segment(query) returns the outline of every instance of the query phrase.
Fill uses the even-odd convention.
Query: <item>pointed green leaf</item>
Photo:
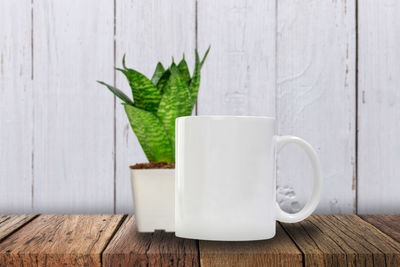
[[[159,119],[152,113],[135,107],[130,105],[125,104],[124,107],[129,120],[130,124],[138,139],[149,161],[173,163],[174,161],[174,155],[170,141],[166,132],[164,128]]]
[[[133,105],[133,101],[124,93],[120,90],[116,88],[101,81],[97,81],[98,83],[103,85],[107,87],[112,93],[127,104]]]
[[[176,65],[173,60],[173,62],[172,61],[171,66],[166,70],[165,71],[162,75],[157,85],[157,88],[160,90],[161,94],[164,94],[165,90],[165,86],[166,87],[171,75],[171,67],[176,67]],[[173,59],[173,57],[171,58]]]
[[[171,75],[166,86],[165,91],[162,97],[157,113],[157,115],[160,119],[166,131],[170,138],[170,141],[173,146],[173,150],[174,152],[175,138],[175,119],[178,117],[191,115],[191,110],[189,113],[188,111],[191,105],[190,93],[185,82],[176,66],[172,65],[170,68],[171,72]]]
[[[186,83],[187,84],[191,83],[190,82],[190,74],[188,66],[184,58],[179,62],[179,63],[177,67],[180,72]]]
[[[195,66],[191,80],[189,86],[189,91],[191,95],[192,105],[191,109],[192,108],[193,108],[196,103],[198,95],[198,92],[200,84],[200,80],[201,76],[200,74],[201,68],[205,61],[208,55],[210,48],[209,46],[201,62],[197,50],[195,50]]]
[[[204,56],[202,60],[201,59],[200,67],[200,69],[203,65],[207,57],[211,47],[211,44],[206,51]]]
[[[144,75],[132,69],[122,69],[116,68],[120,71],[125,74],[128,80],[130,87],[131,87],[134,100],[134,106],[152,112],[156,112],[161,99],[161,94],[157,87]]]
[[[124,53],[122,61],[122,65],[124,69],[128,69],[126,66],[125,59],[126,55]]]
[[[158,88],[161,94],[165,93],[164,92],[165,87],[167,84],[170,77],[171,73],[169,69],[167,69],[161,76],[157,84],[157,88]]]
[[[151,80],[152,81],[154,85],[158,85],[157,84],[162,75],[165,71],[165,70],[161,62],[160,63],[159,61],[157,65],[154,73]]]
[[[196,103],[200,84],[200,69],[201,69],[199,56],[197,50],[195,52],[195,66],[192,78],[189,85],[189,91],[191,96],[192,104],[191,108],[193,108]]]

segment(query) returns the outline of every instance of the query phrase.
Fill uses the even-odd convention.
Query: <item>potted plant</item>
[[[195,66],[192,76],[184,57],[177,65],[173,62],[166,70],[159,61],[151,79],[137,71],[127,67],[125,63],[125,55],[122,61],[123,68],[115,68],[125,75],[132,90],[133,100],[120,90],[99,80],[100,84],[104,85],[117,97],[121,100],[131,126],[149,162],[130,166],[132,187],[135,209],[135,216],[139,232],[152,232],[156,230],[174,231],[174,180],[175,174],[174,170],[175,156],[175,118],[183,116],[190,116],[197,99],[200,82],[200,71],[209,51],[209,48],[201,61],[196,49],[195,54]]]

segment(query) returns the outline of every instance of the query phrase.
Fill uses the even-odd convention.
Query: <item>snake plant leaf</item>
[[[131,126],[137,137],[149,161],[174,163],[175,159],[175,119],[178,117],[191,115],[197,98],[200,82],[200,72],[209,52],[210,46],[201,60],[196,49],[195,53],[195,67],[191,77],[190,72],[185,57],[176,65],[172,57],[172,63],[167,69],[159,62],[151,79],[148,78],[136,70],[131,69],[126,66],[125,55],[123,56],[122,63],[123,68],[117,68],[117,70],[123,73],[126,77],[132,90],[133,100],[132,100],[120,90],[102,82],[99,83],[106,86],[110,91],[124,102],[123,104]]]
[[[196,103],[197,97],[200,84],[200,71],[201,69],[199,56],[197,50],[195,52],[195,66],[192,78],[189,85],[189,90],[191,97],[192,103],[192,109]]]
[[[186,83],[187,84],[189,84],[191,79],[189,69],[184,57],[182,59],[177,66],[177,67],[180,72]]]
[[[161,94],[157,87],[144,75],[137,71],[129,68],[125,69],[121,69],[117,68],[117,70],[121,71],[126,77],[132,90],[134,101],[134,106],[151,112],[156,112],[161,99]]]
[[[201,59],[200,67],[200,69],[203,65],[207,57],[210,50],[211,46],[209,46],[204,55],[202,61]]]
[[[185,81],[184,80],[176,65],[172,64],[170,68],[171,74],[170,78],[168,81],[157,112],[157,115],[160,119],[166,131],[169,136],[172,147],[173,153],[175,150],[175,119],[178,117],[191,115],[191,109],[189,113],[188,111],[192,105],[189,91]]]
[[[189,86],[189,91],[191,95],[192,105],[191,109],[193,109],[193,108],[196,103],[198,95],[198,92],[200,84],[200,73],[202,66],[204,63],[208,55],[209,51],[211,47],[209,46],[202,60],[200,62],[200,58],[197,50],[195,50],[195,66],[192,78],[191,79]]]
[[[124,104],[125,111],[128,117],[130,124],[140,143],[146,155],[147,159],[151,162],[161,162],[174,163],[174,155],[170,141],[166,132],[164,128],[159,119],[152,113],[127,104]]]
[[[161,62],[158,62],[157,66],[156,67],[155,71],[151,79],[151,81],[152,81],[154,85],[158,85],[157,84],[162,75],[165,71],[165,70]]]
[[[171,73],[169,69],[168,69],[164,71],[164,72],[161,76],[157,84],[157,88],[158,88],[161,94],[163,94],[166,86],[170,77]]]
[[[98,83],[103,85],[107,87],[112,93],[127,104],[133,105],[133,101],[124,93],[120,90],[116,88],[101,81],[97,81]]]
[[[122,60],[122,65],[124,69],[128,69],[126,66],[126,61],[125,60],[126,56],[124,53]]]

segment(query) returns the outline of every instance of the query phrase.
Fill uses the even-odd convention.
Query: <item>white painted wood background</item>
[[[121,65],[122,55],[126,53],[128,65],[150,75],[158,60],[168,65],[171,57],[180,58],[183,52],[193,67],[193,51],[197,46],[202,54],[211,43],[212,48],[203,70],[196,114],[268,115],[278,118],[277,133],[297,135],[309,141],[319,153],[324,173],[324,193],[317,212],[324,213],[400,213],[400,182],[397,169],[400,164],[400,125],[400,22],[398,18],[400,3],[393,0],[376,1],[336,0],[277,1],[247,0],[218,1],[210,0],[95,0],[25,1],[0,0],[0,213],[38,212],[43,213],[133,213],[133,207],[129,179],[129,165],[146,159],[129,125],[120,102],[94,81],[102,80],[116,85],[128,93],[129,87],[124,77],[112,69]],[[310,193],[310,167],[303,153],[297,147],[287,147],[278,158],[278,200],[287,211],[296,211],[303,206]]]

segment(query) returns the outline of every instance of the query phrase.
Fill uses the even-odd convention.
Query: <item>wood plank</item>
[[[303,253],[306,266],[399,266],[400,262],[400,245],[366,222],[355,215],[344,215],[340,216],[334,215],[313,215],[304,221],[296,224],[283,224],[283,226]]]
[[[205,241],[199,241],[200,253],[200,265],[203,266],[281,266],[303,266],[302,261],[302,255],[293,242],[283,230],[279,224],[277,224],[276,235],[273,239],[260,241],[242,242],[227,242]]]
[[[37,216],[35,215],[0,215],[0,242],[9,235],[21,227],[25,224],[29,222],[34,218]]]
[[[373,225],[383,232],[391,237],[395,240],[399,242],[400,242],[400,215],[364,215],[360,217]]]
[[[122,225],[109,244],[103,254],[103,262],[104,266],[199,266],[197,241],[175,237],[174,233],[157,232],[153,233],[138,233],[136,229],[135,220],[134,216],[129,216]]]
[[[372,0],[367,0],[358,2],[358,56],[358,119],[359,123],[358,140],[358,214],[400,214],[399,176],[397,170],[400,163],[399,151],[400,143],[398,136],[400,129],[400,64],[400,37],[399,33],[400,23],[399,17],[400,9],[400,2],[391,0],[376,1]]]
[[[29,266],[60,266],[64,265],[73,266],[101,266],[101,253],[111,238],[123,218],[123,215],[41,215],[21,229],[0,243],[0,266],[14,266],[18,265]]]
[[[121,67],[122,56],[126,53],[127,65],[151,77],[158,61],[162,62],[164,66],[169,66],[172,55],[178,61],[184,52],[190,69],[193,70],[194,64],[195,34],[195,0],[175,0],[172,5],[171,1],[159,0],[150,1],[146,0],[128,1],[116,0],[116,66]],[[139,162],[148,162],[138,141],[130,126],[120,100],[116,99],[116,106],[116,213],[133,213],[133,206],[129,166]],[[133,95],[125,77],[117,71],[116,76],[116,86],[124,91],[129,96]],[[111,98],[110,93],[104,90],[104,94]]]
[[[211,45],[210,53],[202,71],[201,83],[198,100],[198,114],[203,115],[252,115],[275,116],[275,50],[276,10],[275,1],[256,0],[252,1],[240,0],[221,1],[209,0],[198,0],[198,23],[197,37],[199,50],[204,51]]]
[[[33,21],[34,25],[34,100],[35,104],[34,117],[35,124],[34,137],[34,210],[38,213],[112,213],[114,204],[114,107],[113,98],[96,80],[112,80],[114,59],[113,52],[114,6],[113,1],[97,0],[47,1],[33,1],[34,7]]]
[[[32,211],[32,174],[33,126],[32,113],[33,109],[32,92],[32,63],[31,32],[32,28],[31,17],[31,0],[15,1],[8,0],[0,2],[0,123],[0,213],[28,213]]]
[[[355,192],[356,188],[355,165],[355,102],[355,75],[356,71],[355,60],[356,51],[355,8],[355,0],[346,1],[290,1],[277,1],[277,93],[276,97],[278,134],[289,134],[301,137],[308,141],[318,152],[324,173],[323,193],[317,212],[333,214],[354,213],[356,206]],[[278,200],[285,211],[296,212],[305,204],[311,194],[312,170],[308,159],[300,148],[294,145],[286,148],[280,153],[277,164]]]

